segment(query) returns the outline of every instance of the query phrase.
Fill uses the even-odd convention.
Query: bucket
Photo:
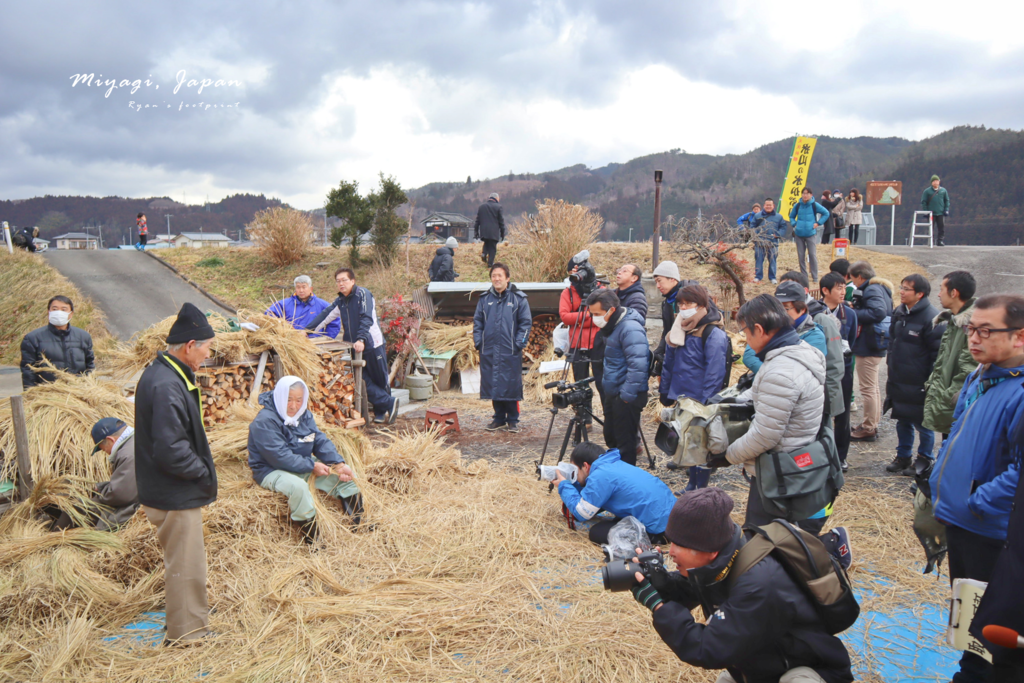
[[[410,398],[413,400],[426,400],[431,399],[433,379],[431,375],[417,374],[406,376],[405,382],[405,386],[409,391]]]

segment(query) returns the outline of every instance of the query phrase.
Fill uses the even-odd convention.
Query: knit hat
[[[450,235],[445,242],[445,247],[454,249],[458,247],[458,242],[456,238]]]
[[[732,539],[734,532],[734,524],[730,516],[734,503],[728,493],[718,487],[710,487],[685,493],[676,501],[670,513],[664,535],[668,540],[678,546],[702,552],[718,552]]]
[[[490,194],[488,199],[490,200],[499,201],[499,194],[495,192]]]
[[[799,283],[787,280],[780,283],[774,293],[775,298],[784,303],[789,302],[805,301],[806,297],[806,293],[803,287]]]
[[[166,344],[178,344],[190,341],[200,341],[213,338],[215,334],[213,329],[205,315],[194,305],[186,302],[181,308],[174,322],[166,339]]]
[[[938,175],[934,175],[930,177],[930,182],[936,181],[940,181],[940,179]]]
[[[662,261],[655,269],[653,273],[654,276],[662,276],[679,281],[681,279],[678,267],[676,263],[671,261]]]

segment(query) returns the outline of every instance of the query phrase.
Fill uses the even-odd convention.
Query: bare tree
[[[671,224],[673,241],[681,246],[681,251],[699,264],[710,264],[731,282],[737,294],[738,303],[741,307],[746,301],[744,290],[744,280],[750,265],[740,256],[744,250],[752,249],[756,245],[766,249],[775,248],[774,244],[757,236],[756,231],[744,226],[737,225],[727,220],[720,215],[709,217],[684,218]]]

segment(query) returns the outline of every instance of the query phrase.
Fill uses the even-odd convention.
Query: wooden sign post
[[[18,487],[20,500],[26,500],[34,487],[29,449],[29,444],[24,409],[23,397],[19,395],[10,397],[16,449],[16,456],[18,467]]]

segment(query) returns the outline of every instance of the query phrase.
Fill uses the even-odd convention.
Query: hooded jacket
[[[633,403],[641,393],[645,402],[648,389],[648,370],[650,362],[650,351],[645,330],[640,315],[631,309],[620,306],[600,333],[605,339],[604,371],[601,384],[608,401],[617,397],[627,403]]]
[[[828,683],[847,683],[853,680],[850,657],[841,640],[827,633],[815,606],[778,561],[770,554],[752,567],[730,585],[729,574],[734,558],[747,541],[747,535],[735,526],[733,538],[709,565],[688,571],[686,578],[675,571],[669,574],[669,588],[660,592],[664,602],[653,614],[653,625],[661,638],[683,662],[706,669],[727,669],[735,680],[747,683],[778,683],[782,675],[793,668],[806,667],[813,669]],[[698,605],[702,607],[706,623],[698,624],[691,613]]]
[[[506,232],[502,209],[499,202],[490,199],[479,207],[474,225],[474,235],[476,239],[499,241],[504,239]]]
[[[616,290],[621,305],[637,312],[640,316],[645,325],[648,314],[648,303],[645,291],[641,281],[639,280],[626,288]]]
[[[891,418],[898,420],[908,420],[919,426],[922,422],[926,395],[925,384],[931,374],[946,325],[941,323],[936,326],[934,322],[938,312],[927,298],[923,298],[909,310],[902,303],[893,313],[890,336],[891,340],[887,359],[886,406],[891,406]]]
[[[726,368],[726,356],[729,352],[729,340],[722,326],[720,313],[716,308],[708,312],[693,331],[686,333],[684,346],[677,347],[667,344],[659,392],[672,401],[685,396],[704,404],[722,389]],[[706,347],[701,337],[707,325],[714,327],[708,335]]]
[[[976,369],[978,365],[969,351],[966,333],[966,328],[970,321],[976,299],[970,298],[964,305],[960,312],[954,315],[951,310],[945,309],[934,318],[933,325],[946,324],[931,373],[925,384],[925,399],[922,426],[942,434],[948,434],[952,426],[953,414],[959,394],[968,375]]]
[[[855,356],[866,357],[885,357],[887,351],[879,348],[876,325],[883,322],[884,318],[893,314],[893,303],[892,294],[894,290],[893,284],[884,278],[875,277],[865,286],[859,299],[855,298],[853,307],[857,314],[860,330],[852,350]]]
[[[448,247],[443,246],[437,249],[436,254],[428,270],[428,274],[430,282],[454,282],[457,275],[454,270],[454,250]]]
[[[793,334],[794,338],[777,347],[762,351],[764,362],[754,379],[751,391],[755,414],[747,433],[731,444],[725,453],[728,461],[734,464],[746,463],[771,450],[789,451],[807,445],[816,439],[822,420],[824,406],[826,371],[824,354]]]
[[[620,518],[632,515],[643,524],[649,533],[664,533],[671,510],[677,499],[671,489],[659,478],[640,468],[622,462],[618,449],[611,449],[595,460],[583,485],[564,480],[559,483],[558,492],[567,509],[580,521],[589,520],[603,509]]]
[[[532,326],[532,318],[526,294],[518,289],[514,284],[510,283],[500,295],[493,287],[480,296],[474,317],[473,334],[474,344],[480,355],[480,399],[522,401],[522,353],[527,343]]]
[[[330,325],[334,319],[340,319],[344,341],[352,343],[361,340],[368,349],[376,349],[384,344],[384,338],[377,320],[373,295],[367,288],[355,285],[347,297],[339,293],[337,298],[306,325],[305,330],[318,330],[323,326]]]
[[[74,374],[85,374],[94,371],[95,363],[91,335],[83,329],[68,325],[68,329],[60,330],[48,323],[45,327],[41,327],[26,334],[21,343],[21,368],[23,388],[27,389],[38,384],[55,381],[54,373],[44,371],[36,372],[29,366],[38,366],[45,358],[56,368]]]
[[[36,248],[34,242],[34,231],[32,227],[26,227],[15,231],[12,236],[12,242],[14,246],[24,249],[30,252],[36,252]]]
[[[791,209],[789,219],[794,227],[794,235],[798,237],[812,237],[816,235],[815,223],[822,227],[831,216],[831,212],[813,199],[809,202],[804,202],[801,198]]]
[[[136,387],[135,404],[135,465],[139,500],[141,504],[163,511],[192,509],[212,503],[217,498],[217,475],[202,419],[202,396],[191,368],[164,352],[160,352],[155,360],[143,373]]]
[[[255,481],[260,485],[267,475],[276,470],[299,474],[312,472],[315,462],[314,457],[329,466],[344,462],[334,445],[317,427],[312,413],[307,409],[300,418],[297,427],[286,426],[275,406],[272,390],[259,395],[259,404],[263,407],[250,425],[248,441],[248,463]]]
[[[1020,465],[1012,438],[1018,433],[1024,413],[1024,364],[1009,369],[985,364],[970,375],[959,395],[949,438],[944,441],[931,474],[930,480],[935,518],[944,524],[957,526],[982,536],[1002,541],[1006,538],[1008,521],[1020,473]]]
[[[287,298],[276,302],[266,310],[264,314],[286,319],[291,322],[295,329],[302,330],[323,311],[331,305],[325,300],[312,294],[304,301],[294,294]],[[336,338],[340,330],[340,319],[335,319],[326,325],[323,334],[313,334],[309,336],[326,336],[332,339]]]

